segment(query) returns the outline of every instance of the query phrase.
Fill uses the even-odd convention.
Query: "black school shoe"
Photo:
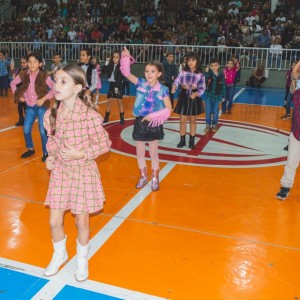
[[[43,154],[43,156],[41,160],[41,162],[45,162],[48,156],[48,154]]]
[[[14,125],[17,126],[23,126],[24,124],[24,120],[20,120]]]
[[[35,154],[35,150],[34,149],[30,150],[30,148],[28,151],[23,153],[21,156],[21,158],[27,158]]]

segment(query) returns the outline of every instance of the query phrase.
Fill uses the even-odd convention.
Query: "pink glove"
[[[151,113],[148,115],[151,119],[148,126],[154,127],[157,126],[161,125],[167,120],[170,115],[170,110],[167,108],[165,108],[163,109],[153,113]]]
[[[130,76],[131,72],[130,71],[130,65],[134,63],[135,63],[135,59],[133,57],[129,56],[122,56],[120,60],[120,70],[123,76],[127,77]]]
[[[134,64],[136,61],[131,55],[130,58],[130,64]]]

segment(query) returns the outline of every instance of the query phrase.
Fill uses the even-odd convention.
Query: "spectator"
[[[146,19],[147,26],[150,26],[151,27],[156,19],[156,18],[153,13],[154,12],[149,12],[149,14],[147,18]]]
[[[272,68],[273,66],[273,62],[275,62],[277,70],[278,68],[279,70],[281,66],[282,52],[282,45],[279,44],[279,40],[277,37],[274,41],[274,42],[270,47],[268,63],[268,68]]]
[[[230,9],[228,10],[228,14],[229,14],[233,13],[235,16],[239,14],[239,10],[236,6],[236,4],[232,4]]]
[[[247,20],[244,20],[243,24],[240,26],[240,29],[243,34],[249,31],[249,27],[250,28]]]
[[[213,18],[212,22],[208,25],[208,32],[210,40],[214,43],[216,43],[216,41],[218,36],[219,24],[216,18]]]
[[[77,35],[77,32],[75,31],[73,26],[72,25],[70,29],[67,34],[67,35],[69,38],[72,43],[75,39]]]
[[[281,35],[280,35],[278,30],[274,30],[271,36],[271,43],[274,43],[276,38],[277,39],[278,39],[280,45],[281,43]]]
[[[251,87],[257,87],[259,88],[263,82],[265,82],[266,79],[265,74],[265,70],[264,63],[263,61],[259,61],[256,68],[253,70],[253,74],[252,75],[249,79],[249,83],[247,80],[246,84],[247,86],[249,85]]]
[[[242,34],[242,43],[244,47],[253,47],[253,36],[250,30],[249,29],[246,33]]]
[[[245,21],[247,21],[248,25],[251,26],[252,26],[252,22],[254,21],[258,22],[257,21],[255,17],[252,13],[253,12],[249,12],[248,15],[244,20]]]
[[[198,38],[198,41],[200,45],[205,45],[205,41],[209,39],[209,36],[207,31],[207,27],[205,26],[206,27],[201,27],[199,28],[199,32],[196,33]]]
[[[131,21],[129,28],[130,28],[131,32],[132,33],[133,33],[137,30],[136,29],[140,27],[140,24],[133,18]]]
[[[279,15],[275,20],[277,23],[278,20],[282,22],[286,22],[286,18],[283,14],[283,12],[280,12]]]
[[[253,35],[254,39],[258,39],[262,32],[262,28],[255,20],[252,22],[252,26],[251,24],[250,29]],[[269,44],[268,47],[270,44],[269,42]],[[268,32],[267,33],[268,35]]]
[[[91,39],[94,43],[96,40],[97,39],[101,39],[102,35],[103,34],[99,31],[97,26],[96,25],[91,33]]]
[[[261,33],[257,39],[257,46],[261,48],[269,48],[271,44],[271,39],[269,35],[267,30],[265,28],[262,33]]]

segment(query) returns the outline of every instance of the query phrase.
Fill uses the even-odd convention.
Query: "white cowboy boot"
[[[64,236],[66,237],[62,240],[58,242],[53,242],[52,240],[54,250],[52,258],[50,263],[46,268],[44,272],[44,275],[47,276],[51,276],[56,274],[61,266],[68,260],[68,255],[66,249],[66,244],[67,236]]]
[[[88,258],[89,242],[87,245],[83,246],[80,244],[78,240],[76,240],[77,244],[77,267],[75,277],[76,280],[81,282],[87,280],[88,276],[89,276],[88,265]]]

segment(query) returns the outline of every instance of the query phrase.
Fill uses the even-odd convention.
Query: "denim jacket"
[[[148,80],[142,79],[144,78],[139,78],[137,83],[136,85],[137,91],[136,98],[133,109],[132,111],[134,116],[138,117],[139,116],[145,116],[149,114],[150,113],[158,111],[165,108],[165,105],[163,99],[167,96],[169,96],[169,92],[167,87],[158,82],[157,83],[153,90],[153,96],[154,102],[152,107],[146,108],[147,97],[150,91],[151,87],[147,81]]]

